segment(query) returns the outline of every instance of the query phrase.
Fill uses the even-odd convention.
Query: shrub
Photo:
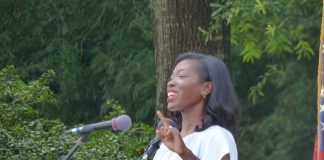
[[[56,102],[53,92],[46,86],[55,75],[53,71],[49,71],[45,73],[37,80],[32,81],[28,83],[21,81],[13,66],[8,66],[0,71],[0,159],[59,159],[65,156],[79,137],[78,135],[69,135],[63,136],[62,132],[68,129],[60,120],[50,120],[40,117],[35,107],[40,107],[52,104]],[[77,151],[73,157],[77,159],[138,159],[140,156],[153,133],[153,128],[148,125],[140,123],[133,123],[133,127],[129,130],[125,132],[114,133],[110,131],[100,131],[89,134],[88,141],[84,146]],[[107,105],[103,106],[101,114],[101,119],[111,118],[114,116],[125,112],[117,101],[107,101]]]

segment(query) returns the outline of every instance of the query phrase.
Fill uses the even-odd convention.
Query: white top
[[[232,135],[229,131],[222,127],[216,125],[212,126],[205,130],[200,132],[195,132],[191,134],[184,137],[183,140],[187,148],[191,150],[193,154],[197,156],[200,160],[221,160],[221,158],[229,152],[230,160],[237,160],[238,158],[237,149],[235,141]],[[181,160],[180,156],[176,153],[170,150],[162,143],[158,151],[157,151],[153,160]]]

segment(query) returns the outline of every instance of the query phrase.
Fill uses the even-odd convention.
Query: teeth
[[[174,96],[178,94],[174,92],[168,92],[168,96]]]

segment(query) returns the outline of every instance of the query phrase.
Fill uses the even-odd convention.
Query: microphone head
[[[116,118],[114,118],[113,123],[113,130],[117,130],[124,131],[129,130],[127,129],[131,128],[132,122],[131,123],[131,118],[129,116],[125,115],[121,115]]]

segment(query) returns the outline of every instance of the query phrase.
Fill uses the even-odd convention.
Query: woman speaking
[[[177,125],[177,128],[170,126],[168,121],[160,111],[156,112],[163,126],[155,131],[162,142],[154,157],[154,160],[195,160],[199,159],[204,160],[237,160],[238,158],[236,143],[238,133],[239,117],[240,113],[239,104],[234,88],[232,84],[228,70],[223,62],[218,58],[197,53],[189,52],[180,55],[176,60],[171,77],[167,85],[167,107],[171,114],[173,119]]]

